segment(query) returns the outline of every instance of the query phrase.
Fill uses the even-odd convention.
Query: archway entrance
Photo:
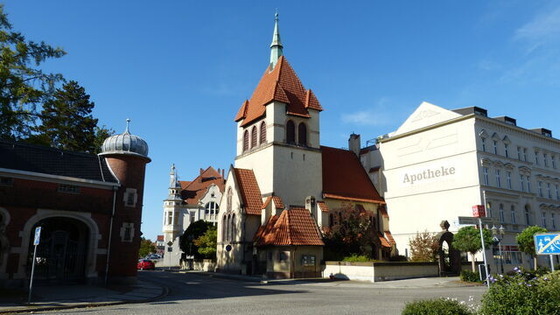
[[[38,225],[42,226],[41,239],[37,249],[36,261],[34,279],[38,283],[46,284],[77,283],[84,282],[85,278],[85,270],[89,230],[85,223],[75,219],[64,217],[52,217],[41,220],[33,227],[32,232]],[[33,235],[30,240],[28,259],[28,273],[30,274],[33,255]]]

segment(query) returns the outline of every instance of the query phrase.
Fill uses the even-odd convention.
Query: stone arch
[[[21,233],[22,237],[21,255],[20,256],[18,270],[18,277],[22,278],[26,277],[26,271],[27,253],[29,253],[31,241],[34,236],[34,232],[33,227],[38,223],[43,220],[51,218],[70,218],[83,222],[88,229],[89,233],[87,240],[87,253],[85,259],[85,279],[97,278],[98,274],[96,270],[97,263],[96,260],[98,252],[98,242],[101,237],[97,223],[91,218],[91,213],[39,209],[36,214],[27,221]],[[107,255],[106,248],[103,253]]]
[[[454,234],[448,231],[449,225],[448,221],[443,220],[440,225],[442,227],[442,231],[435,236],[438,241],[438,258],[439,274],[442,276],[455,275],[459,275],[461,268],[461,264],[460,251],[456,250],[453,246],[453,238]],[[446,253],[444,250],[445,246],[448,250]]]

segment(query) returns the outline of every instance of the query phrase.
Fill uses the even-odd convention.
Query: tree
[[[96,129],[98,120],[92,116],[92,110],[95,104],[89,100],[90,96],[85,93],[85,89],[79,85],[76,81],[70,81],[63,85],[61,89],[56,89],[53,98],[44,103],[40,116],[42,124],[37,128],[41,137],[49,140],[48,145],[64,150],[77,151],[82,151],[92,153],[96,152]]]
[[[203,258],[203,255],[198,252],[199,247],[193,242],[201,236],[204,235],[209,228],[212,227],[212,223],[203,220],[199,220],[190,224],[181,237],[179,241],[180,249],[189,256],[193,256],[197,259]]]
[[[438,250],[439,248],[439,243],[437,238],[435,234],[430,233],[427,231],[421,232],[423,233],[418,232],[415,237],[409,240],[409,244],[411,251],[411,261],[420,262],[432,262],[437,261]]]
[[[472,271],[475,272],[476,271],[475,262],[475,254],[482,249],[482,245],[480,235],[480,231],[473,226],[462,227],[454,236],[453,241],[453,247],[460,251],[462,251],[470,253],[472,258]],[[483,229],[483,233],[485,248],[489,248],[492,244],[493,240],[491,232],[487,229]]]
[[[534,262],[534,269],[537,270],[537,259],[535,246],[534,241],[534,235],[538,233],[545,233],[549,231],[546,228],[538,226],[529,226],[516,236],[516,240],[518,244],[521,251],[529,255],[533,258]]]
[[[59,58],[66,54],[61,48],[55,48],[43,42],[38,43],[28,40],[21,34],[12,30],[12,26],[9,22],[3,7],[0,3],[0,138],[12,140],[24,139],[31,135],[33,127],[37,121],[37,105],[43,103],[50,98],[55,89],[55,84],[63,79],[61,74],[45,73],[37,67],[45,61],[51,58]]]
[[[217,243],[217,229],[215,226],[211,226],[203,235],[194,240],[194,244],[198,247],[198,253],[202,255],[207,259],[216,259]]]
[[[343,206],[338,213],[335,214],[336,218],[335,223],[330,228],[326,228],[324,240],[326,246],[325,253],[325,259],[330,259],[341,260],[342,258],[354,255],[363,256],[370,258],[377,258],[375,248],[381,245],[370,213],[362,208],[360,209],[354,207],[350,204]]]
[[[139,258],[144,257],[152,253],[155,253],[157,250],[155,243],[154,244],[151,240],[143,238],[142,236],[141,240],[139,252]]]

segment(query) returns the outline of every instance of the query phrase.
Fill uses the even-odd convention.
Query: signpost
[[[551,263],[551,270],[554,271],[553,255],[560,255],[560,233],[538,233],[534,235],[534,240],[536,252],[537,255],[549,255]]]
[[[32,263],[32,267],[30,279],[29,290],[28,303],[31,303],[32,289],[33,280],[36,257],[37,248],[40,242],[41,228],[41,226],[39,226],[35,228],[34,239],[33,246],[34,244],[34,250]]]
[[[494,224],[495,221],[491,218],[486,218],[485,205],[476,205],[472,207],[473,217],[458,217],[459,224],[465,224],[478,225],[480,232],[480,236],[482,247],[483,259],[486,277],[486,282],[488,287],[490,286],[490,282],[488,279],[489,273],[486,255],[486,251],[485,247],[483,231],[482,224]]]

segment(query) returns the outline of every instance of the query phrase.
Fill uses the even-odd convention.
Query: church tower
[[[183,217],[182,210],[181,187],[177,177],[177,172],[174,164],[173,163],[170,173],[170,182],[168,190],[168,196],[164,201],[163,233],[165,245],[169,242],[174,242],[175,238],[183,234],[182,215]]]
[[[312,91],[305,88],[283,54],[283,46],[280,39],[278,14],[276,14],[272,42],[270,48],[270,62],[250,99],[243,103],[235,118],[237,125],[237,149],[235,168],[253,170],[263,196],[277,195],[281,197],[287,206],[298,205],[303,207],[306,197],[313,196],[320,200],[322,188],[322,164],[320,146],[320,113],[323,109]]]

